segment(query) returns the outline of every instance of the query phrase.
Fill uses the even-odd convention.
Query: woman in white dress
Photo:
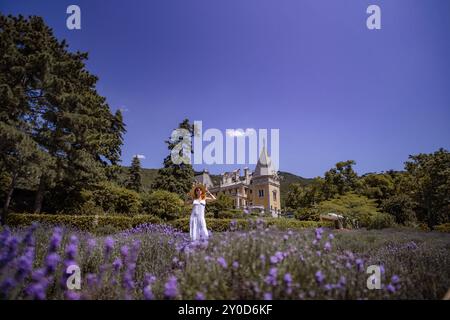
[[[199,184],[194,186],[192,194],[193,202],[193,206],[190,219],[190,237],[192,241],[203,239],[207,239],[209,237],[209,233],[207,229],[205,217],[205,212],[206,202],[212,200],[216,200],[215,196],[210,193],[203,184]]]

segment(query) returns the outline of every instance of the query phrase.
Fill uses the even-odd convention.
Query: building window
[[[259,197],[264,197],[264,191],[265,190],[261,189],[259,191]]]
[[[276,201],[277,199],[277,193],[274,189],[273,194],[273,200]]]

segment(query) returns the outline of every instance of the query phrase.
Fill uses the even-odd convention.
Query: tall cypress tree
[[[165,190],[179,194],[184,199],[185,199],[192,186],[194,178],[194,172],[191,164],[185,163],[175,164],[172,160],[172,150],[181,143],[181,139],[176,141],[170,139],[166,141],[169,151],[169,155],[164,160],[164,167],[158,170],[158,174],[152,186],[153,189],[160,189]],[[187,130],[192,138],[194,130],[193,125],[190,124],[188,118],[179,124],[178,128]],[[179,155],[183,157],[183,149],[179,149]],[[187,146],[183,146],[192,151],[191,145]]]
[[[141,175],[141,167],[140,160],[138,156],[134,156],[129,171],[129,176],[127,186],[128,188],[133,190],[137,192],[141,192],[142,188]]]

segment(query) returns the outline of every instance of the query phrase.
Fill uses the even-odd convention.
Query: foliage
[[[324,195],[325,199],[329,199],[337,195],[343,195],[349,192],[354,192],[359,189],[360,183],[357,174],[353,169],[353,166],[357,163],[353,160],[349,160],[345,161],[336,163],[336,166],[325,173],[324,181],[322,190]]]
[[[294,212],[295,218],[302,221],[318,221],[319,219],[319,214],[316,208],[311,208],[305,207],[307,208],[302,208],[298,209]]]
[[[417,205],[415,209],[418,219],[426,223],[431,228],[435,225],[450,222],[450,152],[441,149],[431,154],[420,154],[409,157],[409,161],[405,163],[406,172],[410,175],[413,198]]]
[[[319,214],[336,213],[340,214],[349,219],[358,221],[359,226],[364,227],[370,227],[375,217],[379,221],[379,219],[387,221],[385,217],[376,217],[376,216],[380,214],[374,200],[368,199],[367,197],[350,193],[330,200],[325,201],[319,204],[317,208]]]
[[[233,208],[234,204],[234,202],[232,198],[227,195],[220,193],[216,198],[216,200],[209,203],[206,207],[207,212],[209,212],[213,213],[214,217],[218,218],[220,214],[221,213],[229,210]]]
[[[191,189],[194,178],[194,172],[190,163],[182,162],[178,164],[173,163],[172,158],[172,153],[176,154],[178,152],[180,158],[187,160],[188,156],[184,153],[188,151],[191,153],[192,147],[191,140],[187,141],[181,137],[175,141],[171,138],[165,142],[168,144],[169,155],[164,160],[164,167],[158,170],[158,174],[152,186],[152,189],[157,189],[164,190],[178,194],[183,199],[187,199],[187,194]],[[181,124],[180,122],[178,129],[183,130],[191,139],[193,134],[193,125],[190,124],[188,119],[185,119]]]
[[[379,173],[381,174],[376,174],[372,173],[361,177],[361,194],[371,199],[376,199],[379,206],[383,200],[385,200],[394,195],[395,189],[394,181],[393,177],[389,174]]]
[[[182,199],[175,193],[170,192],[165,190],[157,190],[143,195],[143,211],[150,214],[157,216],[165,220],[171,220],[175,219],[179,217],[183,211],[184,207],[184,203]]]
[[[409,196],[402,194],[398,194],[400,195],[395,195],[383,201],[381,207],[384,212],[391,214],[394,218],[396,223],[404,225],[415,220],[415,214],[413,210],[414,204]]]
[[[74,228],[81,231],[86,231],[95,232],[100,229],[107,228],[112,228],[113,232],[120,230],[124,230],[147,223],[160,223],[163,221],[157,217],[150,215],[138,215],[131,217],[120,215],[66,215],[60,214],[56,215],[52,214],[9,214],[7,221],[7,225],[11,227],[26,226],[30,225],[34,222],[37,222],[49,225],[56,225]]]
[[[142,188],[141,166],[139,157],[134,155],[131,166],[129,170],[129,177],[127,185],[128,188],[137,192],[141,192]]]
[[[40,17],[33,16],[29,18],[0,15],[0,99],[2,106],[0,113],[2,131],[16,132],[6,140],[21,154],[21,162],[14,165],[8,161],[9,165],[2,168],[14,177],[21,172],[28,172],[33,164],[40,169],[33,172],[39,179],[33,211],[39,212],[42,208],[44,197],[49,189],[58,190],[61,195],[58,203],[54,203],[55,210],[64,206],[66,199],[79,193],[81,189],[86,188],[106,178],[106,170],[109,165],[114,165],[119,161],[122,136],[125,130],[120,111],[112,114],[105,98],[100,96],[96,90],[97,77],[89,73],[86,67],[87,53],[70,52],[65,41],[58,41],[51,30]],[[25,149],[28,154],[38,156],[38,161],[26,157]],[[29,141],[26,148],[20,147],[21,142]]]
[[[334,225],[328,222],[306,221],[299,221],[294,219],[282,218],[223,218],[219,219],[215,218],[206,218],[208,230],[215,232],[221,232],[239,230],[250,230],[260,226],[268,227],[271,226],[276,227],[282,230],[286,230],[290,229],[297,230],[308,228],[321,227],[331,227]],[[173,227],[185,232],[189,232],[189,218],[181,218],[170,222]]]
[[[137,192],[121,187],[109,182],[103,182],[98,184],[89,190],[84,190],[81,192],[82,202],[83,203],[80,210],[84,213],[89,213],[87,208],[95,209],[95,207],[99,208],[104,212],[112,214],[117,213],[132,215],[137,214],[141,211],[142,203],[139,195]],[[93,211],[97,213],[96,210]]]
[[[450,223],[446,223],[444,224],[438,225],[434,227],[434,230],[441,232],[443,232],[450,233]]]

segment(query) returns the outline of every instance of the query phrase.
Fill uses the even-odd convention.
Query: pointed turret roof
[[[273,175],[274,173],[271,160],[267,153],[265,139],[263,141],[263,147],[254,172],[254,176],[262,176]]]

